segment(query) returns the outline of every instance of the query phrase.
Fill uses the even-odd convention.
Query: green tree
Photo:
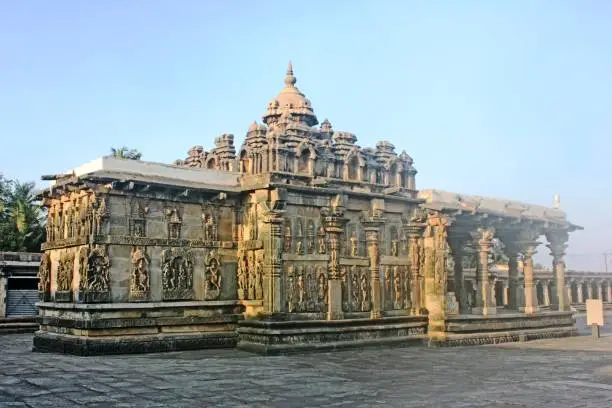
[[[0,175],[0,251],[17,251],[40,252],[40,246],[44,240],[44,210],[36,198],[35,183],[24,183],[8,180]]]
[[[142,153],[135,149],[129,149],[128,147],[124,146],[120,148],[111,148],[111,156],[117,158],[135,160],[140,160],[142,156]]]

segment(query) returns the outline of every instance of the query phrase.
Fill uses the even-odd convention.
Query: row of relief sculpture
[[[263,254],[257,255],[255,251],[240,251],[238,255],[237,276],[237,290],[238,298],[242,300],[263,300]]]
[[[345,266],[341,268],[342,294],[342,307],[344,312],[364,312],[369,311],[371,307],[370,302],[370,271],[368,267],[354,266]]]
[[[289,266],[286,277],[286,304],[288,312],[323,312],[327,311],[327,266],[301,265],[296,266]]]
[[[46,242],[51,243],[62,240],[78,238],[85,238],[92,234],[98,234],[104,219],[109,216],[106,198],[102,197],[95,198],[93,195],[86,195],[74,199],[67,203],[61,203],[50,208],[46,224]]]

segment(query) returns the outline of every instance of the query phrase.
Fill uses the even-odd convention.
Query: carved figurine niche
[[[361,301],[360,278],[360,274],[357,266],[354,265],[350,267],[350,293],[351,291],[350,301],[351,311],[361,311]]]
[[[168,239],[174,240],[178,240],[181,236],[182,222],[180,210],[179,206],[174,206],[166,208],[165,213],[167,221]]]
[[[325,230],[323,226],[320,226],[318,232],[318,250],[319,254],[325,254],[326,252],[326,241]]]
[[[146,253],[146,248],[133,247],[131,251],[130,292],[129,296],[131,301],[147,301],[150,297],[150,268],[149,270],[150,260]]]
[[[402,294],[403,290],[402,285],[402,277],[401,272],[399,266],[393,266],[393,292],[394,296],[393,301],[393,308],[397,310],[402,309],[404,305]]]
[[[284,246],[284,251],[288,253],[291,252],[292,246],[292,237],[291,224],[289,220],[286,220],[284,226],[284,241],[283,248]]]
[[[134,199],[130,202],[129,229],[129,235],[135,237],[146,237],[146,218],[149,211],[149,207],[142,200]]]
[[[190,250],[186,248],[170,248],[162,251],[161,256],[162,284],[163,300],[193,300],[193,256]]]
[[[354,257],[359,255],[359,239],[355,230],[351,233],[350,240],[350,255]]]
[[[255,267],[255,300],[263,300],[263,253],[261,257],[257,257]]]
[[[318,311],[325,312],[327,307],[328,290],[328,286],[327,275],[323,267],[319,266],[317,269],[317,301]]]
[[[314,251],[315,243],[315,226],[313,221],[309,219],[307,226],[307,253],[311,255]]]
[[[202,224],[204,236],[205,241],[218,241],[218,229],[215,215],[211,208],[202,212],[201,216],[202,220]]]
[[[109,219],[110,213],[108,206],[107,198],[104,196],[98,198],[92,203],[93,211],[93,233],[97,235],[104,233],[104,228],[107,224],[107,220]]]
[[[105,246],[95,247],[90,251],[85,247],[80,250],[79,255],[80,269],[79,300],[86,303],[103,302],[108,302],[110,299],[110,260]]]
[[[249,267],[247,271],[248,271],[248,299],[255,299],[255,284],[256,280],[255,275],[255,267],[254,254],[251,250],[248,254],[248,263]]]
[[[289,266],[287,271],[286,280],[286,308],[289,313],[295,312],[295,307],[297,302],[295,300],[296,296],[296,275],[294,274],[294,270],[293,266]]]
[[[57,270],[55,300],[57,302],[68,302],[72,301],[72,287],[75,257],[74,252],[66,251],[61,254]]]
[[[395,257],[399,255],[398,248],[399,241],[398,236],[398,232],[396,227],[391,227],[390,232],[390,255]]]
[[[214,250],[208,251],[205,261],[204,300],[218,300],[221,294],[222,283],[221,268],[220,270],[221,264],[218,253]]]
[[[248,289],[248,259],[245,253],[241,251],[238,254],[237,279],[237,287],[238,299],[243,300],[247,299]]]
[[[304,235],[303,226],[301,220],[298,219],[297,222],[296,244],[296,254],[301,255],[299,254],[303,254],[303,245]]]
[[[41,261],[39,266],[38,279],[38,288],[39,300],[44,301],[50,301],[50,287],[51,279],[50,281],[51,271],[51,260],[49,254],[43,253],[41,257]]]

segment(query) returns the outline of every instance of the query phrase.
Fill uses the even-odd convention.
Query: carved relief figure
[[[189,300],[193,299],[193,259],[191,251],[186,248],[169,248],[162,251],[161,256],[162,283],[163,295],[163,300]]]
[[[73,276],[74,265],[75,255],[73,252],[63,252],[60,258],[57,271],[57,285],[56,292],[67,292],[71,291]]]
[[[314,223],[311,219],[308,223],[307,232],[307,253],[309,253],[310,254],[314,252],[315,240],[315,227]]]
[[[348,313],[349,309],[349,278],[346,266],[342,266],[340,270],[341,287],[342,295],[342,310]]]
[[[403,279],[404,301],[404,307],[405,309],[409,309],[412,307],[411,303],[410,276],[410,272],[408,267],[405,266],[401,269],[403,269]]]
[[[317,298],[319,310],[323,312],[326,310],[327,300],[327,278],[325,273],[322,267],[318,267],[317,272],[318,276],[317,289]]]
[[[38,279],[38,288],[39,296],[40,300],[44,301],[48,301],[48,295],[50,291],[51,263],[50,257],[48,253],[43,253],[41,257],[41,261],[39,266]]]
[[[400,271],[398,266],[393,266],[393,281],[394,303],[394,309],[400,309],[403,307],[402,296],[402,291],[401,278]]]
[[[390,266],[384,266],[384,290],[385,302],[387,309],[391,309],[393,304],[392,301],[392,271]]]
[[[104,247],[97,247],[92,250],[89,255],[87,265],[87,289],[89,292],[100,293],[107,293],[110,289],[110,283],[109,274],[110,260]]]
[[[136,237],[146,237],[146,219],[149,209],[147,205],[140,200],[134,198],[130,203],[129,230],[129,235]]]
[[[131,251],[131,269],[130,292],[130,300],[148,300],[150,291],[149,266],[150,262],[145,249],[134,247]]]
[[[257,238],[257,204],[252,204],[249,211],[249,239],[252,240],[256,240]]]
[[[319,254],[325,254],[326,252],[325,232],[325,230],[322,226],[319,228],[318,235],[318,250]]]
[[[351,250],[350,255],[354,257],[357,256],[358,256],[358,244],[359,244],[357,235],[355,231],[353,231],[351,235],[350,240]]]
[[[292,243],[292,239],[291,226],[290,221],[286,220],[284,227],[284,251],[287,252],[291,252]]]
[[[88,277],[88,269],[89,247],[81,247],[79,251],[78,263],[79,267],[79,291],[82,293],[87,291]]]
[[[360,274],[358,271],[357,267],[353,265],[350,270],[351,288],[351,307],[352,311],[356,311],[361,310],[361,289],[360,287],[361,283],[360,278]]]
[[[180,214],[178,207],[170,207],[165,209],[165,213],[167,220],[168,239],[174,239],[172,240],[180,239],[181,235],[182,220]]]
[[[247,258],[245,254],[241,252],[238,257],[237,280],[237,286],[238,298],[242,300],[246,299],[248,291],[248,279],[247,275],[248,267],[248,263]]]
[[[303,228],[301,220],[297,220],[297,225],[296,246],[296,254],[303,254],[303,241],[304,237]]]
[[[109,217],[109,212],[108,205],[106,197],[102,196],[97,199],[93,204],[94,210],[94,234],[103,234],[103,227],[108,219]]]
[[[294,275],[294,271],[293,266],[289,266],[287,274],[287,310],[290,314],[295,311],[295,303],[296,283]]]
[[[306,299],[304,273],[303,267],[300,265],[297,269],[297,280],[296,284],[297,298],[297,311],[303,311],[305,308]]]
[[[205,276],[205,281],[204,296],[205,300],[214,300],[218,299],[221,293],[221,288],[222,280],[220,267],[221,263],[217,253],[215,250],[211,250],[205,258],[205,265],[206,269]]]
[[[255,271],[256,269],[255,276],[255,300],[263,300],[263,258],[258,258],[256,262]]]
[[[255,291],[256,279],[255,275],[256,271],[255,265],[254,256],[253,252],[251,251],[248,256],[248,270],[247,268],[248,276],[248,299],[255,299]]]
[[[360,289],[361,311],[369,311],[370,307],[369,296],[369,281],[368,272],[367,268],[363,268],[360,277]]]

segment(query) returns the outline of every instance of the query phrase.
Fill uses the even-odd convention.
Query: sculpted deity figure
[[[365,311],[369,310],[368,283],[368,278],[367,273],[366,271],[362,271],[360,278],[360,285],[361,297],[360,295],[361,303],[361,311]]]
[[[318,269],[318,291],[317,289],[318,301],[321,312],[325,310],[325,306],[327,302],[327,280],[323,271],[320,266]]]
[[[325,232],[324,228],[320,226],[318,234],[318,252],[321,254],[325,254],[326,252]]]
[[[400,271],[398,266],[394,266],[393,271],[393,280],[394,302],[394,309],[401,309],[402,305],[401,296],[402,292],[401,281]]]
[[[238,291],[238,295],[239,299],[245,299],[247,291],[247,261],[246,256],[242,255],[239,257],[237,275]]]
[[[258,257],[256,264],[255,271],[256,269],[255,278],[255,299],[259,300],[263,300],[263,259]]]
[[[360,276],[358,272],[357,268],[354,264],[350,269],[351,290],[351,294],[352,310],[355,311],[360,308],[361,300],[360,296],[361,292],[360,285]]]
[[[358,238],[356,232],[353,232],[351,235],[350,239],[351,249],[351,256],[358,256]]]
[[[398,241],[394,239],[394,240],[391,241],[391,256],[398,256]]]

